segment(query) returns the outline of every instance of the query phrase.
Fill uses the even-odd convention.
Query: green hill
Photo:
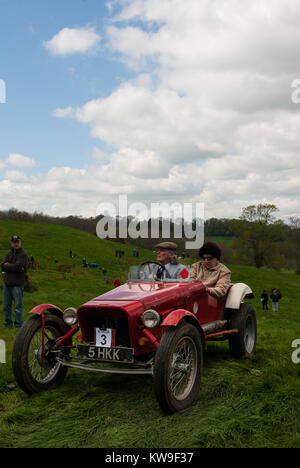
[[[182,413],[166,416],[160,411],[154,395],[151,377],[104,375],[70,369],[63,386],[56,390],[30,398],[16,387],[11,367],[11,353],[16,330],[3,330],[2,294],[0,298],[1,321],[0,326],[0,339],[5,340],[7,347],[7,364],[0,364],[0,447],[141,447],[152,448],[175,447],[299,447],[300,365],[292,362],[292,342],[300,337],[299,305],[300,301],[300,277],[287,271],[258,270],[252,267],[231,266],[233,282],[245,282],[251,286],[256,296],[252,302],[257,314],[259,335],[256,355],[250,360],[237,361],[230,357],[227,343],[208,343],[205,359],[203,381],[195,404]],[[23,239],[23,248],[40,263],[39,270],[29,270],[31,281],[39,289],[24,294],[24,305],[27,312],[36,304],[50,302],[63,308],[80,304],[112,288],[112,282],[117,276],[125,282],[129,265],[155,256],[151,252],[141,249],[139,260],[132,256],[132,246],[99,239],[93,235],[58,225],[0,221],[0,257],[8,251],[10,235],[18,233]],[[262,311],[259,299],[262,290],[279,287],[283,294],[278,313]],[[82,257],[107,269],[107,282],[99,269],[86,269],[82,267]],[[115,250],[121,248],[125,253],[123,258],[116,257]],[[79,256],[74,259],[69,257],[70,249]],[[70,266],[60,272],[60,265]]]

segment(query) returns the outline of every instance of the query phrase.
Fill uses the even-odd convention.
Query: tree
[[[233,247],[243,263],[254,264],[258,269],[265,265],[272,267],[279,267],[280,263],[280,259],[278,249],[276,244],[284,238],[284,225],[282,221],[275,219],[274,214],[278,209],[275,205],[269,204],[260,204],[256,206],[251,205],[243,209],[242,214],[238,220],[232,220],[231,225],[232,232],[236,237],[233,243]]]
[[[299,276],[300,274],[300,217],[295,216],[289,218],[290,226],[290,232],[293,245],[292,244],[293,252],[295,257],[296,265],[296,272]]]

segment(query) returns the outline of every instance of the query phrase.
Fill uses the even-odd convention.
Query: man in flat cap
[[[15,309],[15,317],[14,324],[15,328],[21,328],[23,324],[23,295],[28,259],[27,253],[22,249],[20,236],[14,235],[11,239],[11,248],[1,265],[4,282],[4,316],[5,320],[4,325],[5,328],[13,328],[12,304],[14,301]]]
[[[170,242],[163,242],[156,245],[155,248],[157,255],[157,261],[163,265],[164,265],[166,271],[165,275],[167,279],[188,279],[189,273],[187,268],[184,264],[179,264],[177,260],[176,255],[177,244]],[[156,273],[157,279],[161,279],[164,274],[164,269],[158,266]]]

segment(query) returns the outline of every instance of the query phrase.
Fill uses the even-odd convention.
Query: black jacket
[[[3,274],[5,284],[8,286],[24,286],[25,282],[27,267],[28,260],[27,253],[21,248],[16,250],[12,248],[8,253],[5,258],[1,266]]]

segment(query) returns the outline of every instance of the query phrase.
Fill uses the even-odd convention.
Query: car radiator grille
[[[94,318],[89,318],[87,325],[88,325],[88,336],[89,342],[94,342],[94,333],[95,328],[112,329],[116,329],[116,335],[115,339],[116,339],[115,345],[118,346],[131,347],[128,325],[128,321],[126,317],[96,317]]]

